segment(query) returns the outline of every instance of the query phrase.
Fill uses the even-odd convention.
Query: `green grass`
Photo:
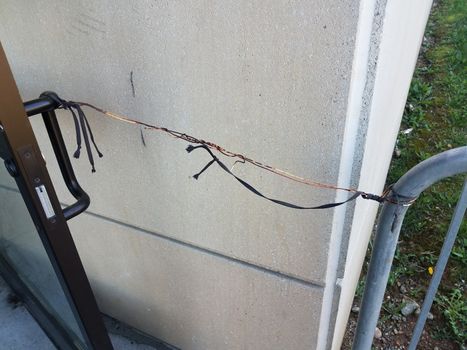
[[[467,115],[466,111],[467,95],[467,0],[446,0],[439,2],[433,10],[427,27],[425,40],[410,89],[400,131],[412,129],[410,132],[400,133],[397,146],[400,151],[400,156],[393,159],[388,177],[388,184],[395,182],[412,167],[431,156],[452,148],[467,145]],[[400,278],[413,276],[427,271],[427,267],[434,266],[462,187],[465,176],[458,176],[444,181],[427,190],[408,211],[401,234],[401,243],[396,254],[389,282],[391,286]],[[437,298],[435,305],[444,316],[447,326],[438,333],[465,345],[467,324],[466,319],[467,306],[463,280],[467,275],[467,222],[464,220]]]
[[[450,330],[459,342],[465,344],[467,341],[467,334],[466,330],[467,320],[467,304],[465,298],[460,289],[453,289],[449,295],[441,295],[437,297],[435,301],[437,305],[441,308],[442,312],[449,324]]]

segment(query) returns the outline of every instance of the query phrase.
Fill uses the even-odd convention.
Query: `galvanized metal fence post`
[[[392,202],[385,202],[380,214],[364,292],[352,350],[370,350],[383,300],[403,220],[411,200],[418,197],[424,190],[442,179],[463,173],[467,173],[467,147],[460,147],[442,153],[425,160],[408,171],[392,188],[389,194]]]
[[[428,314],[433,302],[447,264],[451,252],[453,247],[467,207],[467,181],[465,181],[459,202],[456,206],[453,217],[451,222],[435,268],[433,276],[431,280],[416,324],[408,350],[415,350],[421,336]]]

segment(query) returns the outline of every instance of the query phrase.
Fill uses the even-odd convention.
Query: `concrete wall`
[[[379,40],[373,27],[362,33],[374,20],[374,1],[337,1],[143,1],[49,1],[41,3],[5,0],[0,8],[0,36],[24,100],[34,98],[44,90],[54,90],[65,99],[83,100],[146,122],[186,132],[312,179],[345,186],[358,184],[368,122],[361,112],[374,93],[366,78],[374,73]],[[190,177],[209,161],[204,153],[187,155],[184,143],[150,131],[108,120],[91,111],[87,111],[96,139],[105,156],[97,162],[97,173],[91,174],[86,158],[73,162],[78,178],[93,200],[88,212],[69,223],[102,310],[174,345],[186,349],[324,349],[330,344],[340,292],[335,283],[343,274],[353,205],[322,211],[298,211],[277,206],[247,192],[218,168],[210,168],[197,182]],[[235,171],[274,197],[304,204],[322,203],[344,198],[345,193],[307,188],[250,167],[237,164]],[[62,200],[69,204],[72,200],[63,185],[41,122],[33,119],[33,126]],[[60,112],[60,121],[70,151],[74,149],[74,127],[69,115]],[[387,149],[384,161],[388,164],[395,137],[379,146]],[[396,129],[399,115],[388,121]],[[385,172],[380,172],[378,180],[384,182]]]

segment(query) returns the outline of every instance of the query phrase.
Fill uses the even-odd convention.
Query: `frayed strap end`
[[[194,175],[193,174],[193,178],[195,178],[197,180],[201,174],[209,168],[216,160],[214,159],[212,159],[200,172]]]
[[[374,194],[366,193],[362,193],[361,195],[363,199],[378,201],[376,202],[383,203],[385,201],[385,197],[379,196]]]

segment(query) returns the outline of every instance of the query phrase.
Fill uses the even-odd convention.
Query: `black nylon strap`
[[[90,163],[92,168],[92,172],[96,172],[95,168],[93,156],[92,151],[90,144],[89,139],[87,132],[84,114],[81,109],[81,108],[77,109],[79,120],[81,125],[81,129],[83,136],[87,153],[88,157]]]
[[[100,158],[104,156],[100,151],[97,146],[89,123],[86,116],[83,111],[81,107],[78,103],[71,101],[66,101],[62,99],[56,94],[51,92],[48,92],[43,94],[51,99],[59,106],[57,107],[70,111],[72,115],[74,123],[76,136],[77,147],[73,155],[75,158],[79,158],[81,150],[81,145],[82,141],[81,136],[83,137],[88,159],[91,165],[92,172],[95,172],[94,158],[92,152],[91,141]]]
[[[250,191],[259,196],[267,200],[282,206],[288,207],[289,208],[306,210],[313,209],[326,209],[336,207],[356,199],[363,194],[363,192],[357,191],[350,197],[346,200],[342,202],[331,203],[315,206],[302,206],[276,199],[266,196],[260,192],[246,181],[240,178],[230,171],[230,169],[221,161],[217,158],[207,146],[203,145],[194,146],[190,144],[186,149],[187,152],[190,153],[194,150],[201,148],[207,151],[213,159],[198,173],[193,176],[196,179],[215,162],[226,172],[233,177],[239,182],[246,188]]]
[[[74,111],[70,106],[69,108],[68,108],[71,113],[72,114],[75,126],[76,140],[77,144],[77,148],[74,153],[73,156],[78,159],[80,155],[81,145],[81,135],[79,122],[75,112]]]
[[[315,206],[302,206],[269,197],[263,194],[250,184],[236,175],[221,161],[214,155],[208,146],[216,146],[221,153],[227,152],[227,153],[237,157],[241,157],[241,155],[226,151],[223,152],[221,147],[194,137],[164,128],[158,127],[128,119],[133,123],[144,125],[159,130],[167,132],[173,136],[180,138],[186,141],[201,144],[196,146],[189,145],[186,149],[189,153],[198,148],[202,148],[209,153],[212,159],[201,171],[193,176],[196,179],[213,164],[216,163],[226,172],[234,178],[247,189],[256,195],[279,205],[295,209],[326,209],[336,207],[352,201],[361,196],[364,199],[376,201],[380,203],[387,201],[400,205],[409,205],[413,203],[416,198],[410,198],[401,201],[396,194],[395,199],[387,197],[386,192],[381,196],[352,189],[348,189],[333,187],[337,190],[344,190],[354,193],[346,200],[341,202],[331,203]],[[102,113],[107,114],[104,110],[82,102],[65,101],[52,92],[47,92],[43,94],[56,102],[58,108],[69,110],[72,115],[74,123],[76,135],[77,148],[73,155],[79,159],[81,147],[82,137],[83,137],[88,158],[92,168],[92,172],[95,172],[94,160],[91,145],[91,141],[99,157],[103,156],[97,146],[89,123],[86,116],[82,110],[81,105],[89,106]],[[330,186],[325,187],[330,189]]]

